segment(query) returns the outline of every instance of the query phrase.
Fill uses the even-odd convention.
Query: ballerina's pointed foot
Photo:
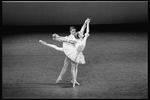
[[[78,81],[73,82],[73,80],[70,81],[74,84],[75,83],[75,84],[80,85],[80,83],[76,82]]]

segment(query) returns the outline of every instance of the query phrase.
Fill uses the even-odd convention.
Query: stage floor
[[[2,99],[11,98],[73,98],[96,98],[103,99],[101,98],[109,99],[134,99],[139,98],[141,99],[148,98],[148,37],[146,33],[142,33],[138,34],[132,32],[130,33],[126,32],[122,33],[99,33],[90,33],[91,35],[87,40],[87,44],[83,53],[85,57],[86,64],[79,66],[78,76],[77,81],[81,84],[72,89],[71,79],[70,66],[69,64],[68,69],[62,80],[59,84],[54,84],[61,70],[65,56],[64,53],[57,51],[38,42],[40,40],[46,41],[47,43],[51,43],[62,47],[62,43],[52,40],[51,35],[53,34],[44,34],[40,33],[16,35],[8,36],[3,37],[2,46]],[[64,36],[68,34],[59,34]]]

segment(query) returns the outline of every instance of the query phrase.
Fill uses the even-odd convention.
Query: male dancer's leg
[[[69,64],[69,59],[66,55],[64,62],[64,65],[62,69],[58,78],[57,77],[56,83],[58,83],[62,78],[62,77],[66,71]]]

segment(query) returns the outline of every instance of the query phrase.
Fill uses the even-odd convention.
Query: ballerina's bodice
[[[82,52],[84,49],[86,44],[84,40],[76,40],[79,41],[75,44],[75,48],[76,48],[78,53]]]
[[[78,52],[82,52],[84,49],[86,45],[86,41],[88,36],[89,36],[89,34],[85,34],[85,37],[81,39],[77,40],[78,41],[75,46],[76,47]]]

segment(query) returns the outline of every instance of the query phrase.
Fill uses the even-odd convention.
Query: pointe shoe
[[[76,82],[78,81],[73,82],[73,80],[70,81],[74,84],[75,83],[75,84],[80,85],[80,83]]]

